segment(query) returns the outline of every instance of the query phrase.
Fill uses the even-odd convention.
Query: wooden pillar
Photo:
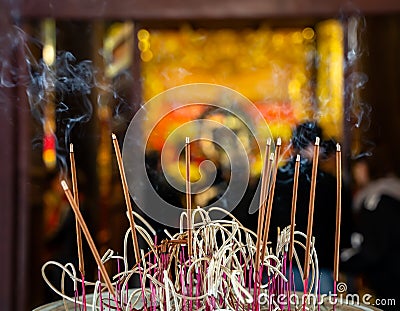
[[[0,225],[0,235],[1,239],[0,248],[1,267],[0,290],[0,307],[5,310],[27,310],[27,288],[29,284],[27,271],[29,218],[29,158],[31,148],[29,131],[30,121],[29,107],[22,79],[26,74],[23,47],[23,38],[22,33],[18,31],[11,25],[9,16],[0,16],[0,39],[2,40],[0,50],[0,128],[0,204],[1,208]]]

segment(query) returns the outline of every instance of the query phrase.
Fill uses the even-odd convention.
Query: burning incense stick
[[[259,208],[258,221],[257,231],[256,252],[256,270],[259,266],[260,262],[260,251],[261,235],[264,216],[266,204],[266,194],[270,178],[270,158],[271,141],[270,137],[267,141],[267,143],[264,158],[264,163],[261,178],[260,204]]]
[[[136,262],[140,262],[140,255],[138,242],[136,232],[135,222],[133,216],[133,212],[131,204],[129,192],[125,173],[122,161],[122,157],[116,135],[113,132],[112,137],[113,143],[115,151],[119,169],[125,199],[127,210],[129,220],[130,224],[134,250]]]
[[[313,219],[314,212],[315,194],[318,163],[319,148],[320,138],[316,137],[314,148],[313,161],[310,193],[308,219],[306,244],[305,255],[304,269],[303,280],[307,280],[309,275],[310,261],[310,253],[312,233]]]
[[[258,299],[259,291],[261,285],[261,281],[259,272],[260,270],[261,248],[263,227],[263,222],[265,213],[267,196],[268,189],[269,187],[272,163],[274,159],[274,153],[270,154],[271,144],[271,139],[267,139],[267,143],[264,158],[264,163],[261,178],[260,204],[259,210],[257,230],[256,248],[255,259],[255,265],[254,269],[255,273],[254,286],[254,300],[256,304],[254,307],[257,308]]]
[[[294,239],[295,219],[296,210],[297,204],[298,181],[299,177],[300,161],[300,155],[297,155],[296,159],[294,175],[293,192],[292,196],[291,217],[290,235],[289,256],[289,260],[291,261],[293,257]]]
[[[279,165],[280,152],[281,148],[281,138],[277,138],[277,144],[275,152],[275,156],[274,163],[275,161],[274,171],[272,177],[268,199],[268,204],[266,212],[265,219],[264,232],[262,237],[263,243],[263,244],[261,255],[263,259],[266,253],[266,246],[268,239],[270,223],[271,216],[274,196],[277,173]]]
[[[70,145],[70,163],[71,171],[72,187],[74,200],[78,208],[79,208],[79,196],[78,189],[77,176],[75,162],[73,146],[72,142]],[[82,243],[81,229],[79,225],[77,218],[76,221],[76,226],[77,244],[78,254],[79,266],[79,270],[83,276],[85,274],[84,269],[84,261]]]
[[[114,289],[104,265],[101,260],[100,256],[98,252],[85,222],[81,213],[65,180],[61,180],[61,184],[66,196],[73,210],[81,228],[87,240],[89,246],[95,259],[97,264],[104,279],[107,287],[109,291],[115,298],[117,300]]]
[[[342,184],[341,161],[341,148],[339,144],[337,144],[336,157],[336,177],[337,181],[336,212],[336,223],[335,242],[334,265],[334,281],[338,282],[339,276],[339,259],[340,237],[341,214],[341,194]]]
[[[185,152],[186,174],[186,199],[187,211],[188,243],[188,251],[189,259],[192,255],[192,236],[191,203],[191,194],[190,173],[190,141],[189,137],[186,137],[185,146]]]
[[[271,153],[269,157],[268,166],[267,177],[268,181],[266,182],[264,196],[264,201],[261,207],[260,223],[260,227],[259,234],[257,237],[257,241],[260,241],[260,243],[257,250],[257,259],[262,261],[264,235],[265,221],[267,205],[267,197],[271,194],[267,194],[268,190],[270,187],[271,181],[272,183],[271,177],[275,155],[275,153]],[[255,267],[256,271],[258,271],[259,267],[259,265]]]

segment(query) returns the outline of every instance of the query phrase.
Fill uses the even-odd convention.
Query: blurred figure
[[[235,206],[231,212],[243,225],[256,232],[257,220],[257,213],[249,214],[249,207],[254,197],[257,186],[258,179],[251,175],[247,176],[248,169],[243,167],[243,163],[240,159],[240,154],[239,150],[242,146],[247,154],[247,158],[250,163],[255,159],[255,141],[251,132],[244,122],[239,117],[224,109],[220,108],[211,107],[204,112],[201,116],[202,119],[214,121],[216,125],[212,126],[205,122],[201,129],[203,139],[200,143],[201,151],[204,155],[204,158],[213,162],[216,169],[215,176],[211,186],[204,191],[196,195],[195,201],[197,205],[205,207],[214,205],[225,193],[228,189],[232,182],[232,177],[234,174],[236,179],[247,185],[242,198],[237,202],[228,198],[219,202],[219,206],[228,210]],[[228,135],[227,128],[234,133],[234,137]],[[219,146],[221,142],[225,142],[225,147]]]
[[[291,157],[285,165],[279,169],[276,184],[269,238],[274,244],[277,237],[277,227],[283,228],[290,225],[292,195],[295,161],[297,154],[301,155],[301,162],[298,189],[295,231],[307,232],[309,203],[312,169],[312,161],[316,137],[320,137],[320,152],[314,206],[313,236],[316,237],[316,247],[319,263],[321,281],[320,285],[321,293],[328,293],[333,290],[333,278],[332,274],[334,259],[335,235],[336,201],[336,177],[321,168],[325,162],[330,160],[335,153],[336,145],[332,140],[322,141],[323,132],[316,122],[309,121],[301,124],[295,128],[291,139],[292,151]],[[350,238],[351,216],[351,193],[343,186],[342,203],[341,247],[348,247]],[[303,286],[299,273],[295,268],[296,290],[302,290]],[[296,250],[301,261],[304,262],[304,251],[297,246]]]
[[[400,216],[400,179],[394,175],[390,158],[392,154],[383,146],[378,146],[372,157],[365,157],[357,161],[353,166],[353,176],[357,188],[354,197],[353,211],[355,215],[356,228],[351,237],[352,247],[344,251],[341,255],[343,266],[350,272],[361,278],[362,283],[359,289],[365,292],[371,290],[371,294],[375,294],[378,299],[396,299],[396,307],[385,306],[385,310],[397,310],[400,303],[400,297],[398,289],[398,282],[400,275],[400,269],[398,264],[400,253],[400,227],[398,223]]]

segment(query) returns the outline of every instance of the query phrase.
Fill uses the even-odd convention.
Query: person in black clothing
[[[284,166],[279,169],[276,182],[274,201],[272,212],[269,239],[274,246],[277,236],[277,227],[282,229],[290,224],[290,220],[295,159],[298,153],[301,157],[301,162],[298,189],[295,231],[307,232],[308,215],[312,168],[312,158],[316,137],[322,138],[322,131],[316,122],[305,122],[296,127],[292,134],[291,144],[293,149],[292,156]],[[318,170],[314,206],[313,236],[317,238],[315,245],[317,252],[319,263],[321,283],[321,293],[328,293],[333,290],[333,281],[332,274],[334,258],[336,205],[336,177],[324,171],[319,166]],[[347,188],[343,187],[342,202],[342,209],[341,246],[346,246],[346,242],[350,240],[351,202],[351,196]],[[331,158],[336,147],[334,141],[321,141],[320,146],[320,165]],[[296,288],[301,290],[302,284],[299,276],[295,274]],[[296,247],[301,262],[304,261],[304,251]]]

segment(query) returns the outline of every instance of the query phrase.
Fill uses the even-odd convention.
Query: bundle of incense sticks
[[[91,282],[77,276],[75,270],[70,264],[62,265],[53,261],[46,263],[42,269],[43,277],[50,287],[62,297],[86,308],[93,307],[102,310],[216,310],[220,309],[237,310],[269,310],[276,307],[281,310],[291,309],[299,307],[298,301],[293,305],[292,295],[295,291],[291,273],[292,265],[296,265],[305,281],[305,294],[317,295],[319,282],[318,261],[312,235],[313,207],[315,194],[319,147],[319,138],[315,142],[313,162],[313,170],[310,193],[309,220],[307,234],[295,230],[295,221],[298,181],[300,169],[300,156],[296,157],[290,226],[279,231],[276,251],[267,248],[268,234],[281,145],[280,138],[277,142],[275,153],[271,153],[271,140],[267,142],[261,179],[260,207],[257,233],[252,232],[222,208],[214,207],[206,211],[200,208],[192,209],[191,204],[190,175],[190,140],[186,138],[186,180],[187,202],[186,214],[187,222],[180,232],[159,243],[154,230],[143,218],[132,210],[121,156],[115,134],[113,140],[120,171],[130,224],[124,240],[124,255],[116,255],[110,250],[101,258],[79,209],[77,198],[76,172],[72,172],[73,193],[64,179],[61,183],[67,198],[76,216],[77,222],[87,241],[99,268],[99,280]],[[81,282],[83,288],[94,287],[92,299],[67,296],[64,291],[50,282],[45,273],[49,266],[56,266],[74,282],[76,289]],[[340,200],[341,178],[340,145],[337,149],[337,204],[335,258],[335,282],[338,277],[338,255],[340,232]],[[118,261],[118,272],[111,279],[103,263],[112,260]],[[128,235],[132,236],[135,257],[133,261],[128,255]],[[303,248],[306,254],[303,269],[296,250],[297,246]],[[128,288],[129,281],[136,275],[140,280],[140,286],[136,288]],[[226,214],[227,218],[214,220],[212,215],[217,212]],[[143,248],[139,249],[137,233],[143,240]],[[308,308],[316,310],[318,301],[314,301]],[[289,260],[290,272],[287,278],[287,260]],[[71,155],[71,169],[76,165]],[[266,303],[261,297],[270,297]],[[281,297],[288,297],[285,302]],[[83,241],[77,239],[78,245]]]

